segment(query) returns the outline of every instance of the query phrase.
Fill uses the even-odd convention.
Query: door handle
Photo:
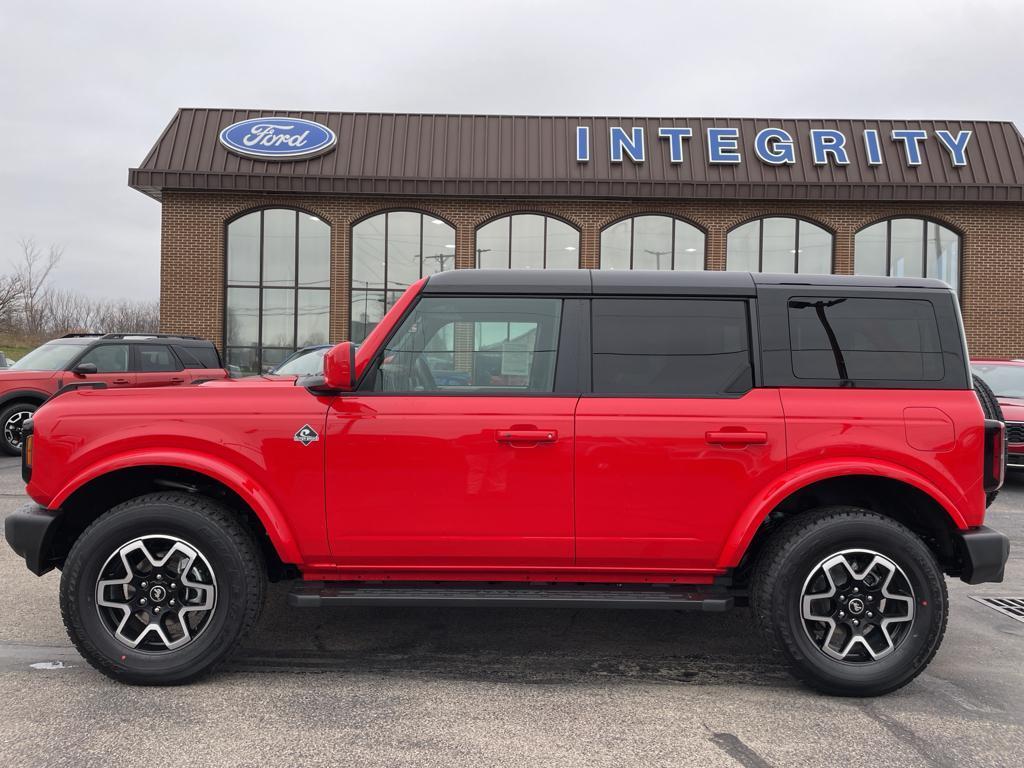
[[[127,384],[131,381],[127,378],[115,378],[112,383],[117,384]]]
[[[558,434],[556,430],[498,430],[496,433],[496,441],[500,443],[517,444],[527,444],[550,443],[556,442]]]
[[[766,444],[768,436],[766,432],[748,431],[710,431],[706,433],[706,443],[713,445],[733,445],[740,446],[745,445]]]
[[[170,379],[171,383],[182,383],[186,380],[182,377],[173,377]]]

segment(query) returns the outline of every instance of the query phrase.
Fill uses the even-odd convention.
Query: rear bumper
[[[974,529],[957,532],[956,538],[963,565],[960,577],[967,584],[976,584],[988,582],[1002,582],[1010,548],[1008,536],[983,525]]]
[[[5,538],[16,554],[23,557],[29,570],[38,576],[45,574],[57,564],[52,560],[53,544],[63,513],[59,510],[48,510],[36,504],[27,504],[5,519]]]

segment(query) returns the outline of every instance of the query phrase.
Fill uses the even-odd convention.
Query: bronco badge
[[[310,426],[306,424],[297,431],[294,436],[294,441],[299,442],[306,446],[313,442],[318,441],[319,437],[318,433]]]

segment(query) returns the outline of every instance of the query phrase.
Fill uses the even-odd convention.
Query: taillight
[[[984,423],[984,476],[983,481],[985,493],[989,493],[998,490],[1003,484],[1005,477],[1006,455],[1007,449],[1005,427],[1003,422],[996,420],[986,419]]]

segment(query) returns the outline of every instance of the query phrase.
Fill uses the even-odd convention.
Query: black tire
[[[1003,413],[996,397],[991,389],[983,379],[976,374],[972,374],[974,388],[977,397],[982,407],[985,418],[1006,422]],[[998,490],[986,493],[986,506],[990,506],[994,501],[998,494]],[[1005,455],[1003,460],[1006,461]]]
[[[20,456],[22,443],[20,435],[20,422],[32,415],[38,408],[38,404],[27,402],[10,403],[0,411],[0,448],[5,454],[13,456]]]
[[[771,646],[785,657],[797,679],[827,694],[846,696],[874,696],[889,693],[909,683],[928,665],[941,643],[948,617],[948,598],[944,576],[932,552],[914,533],[900,523],[862,508],[836,506],[813,510],[787,523],[768,541],[756,565],[751,592],[752,609],[760,631]],[[894,624],[892,650],[875,661],[858,642],[851,642],[852,654],[841,661],[829,655],[811,635],[816,631],[827,634],[827,624],[804,621],[801,615],[802,598],[815,573],[822,574],[818,566],[832,556],[865,550],[882,555],[901,570],[898,578],[905,578],[913,592],[904,600],[913,606],[912,622]],[[835,599],[826,603],[825,612],[833,610],[832,619],[848,628],[853,612],[840,620],[838,611],[844,606],[849,610],[854,601],[842,602],[850,585],[838,591]],[[865,630],[872,623],[871,633],[878,632],[876,619],[866,620],[865,608],[881,605],[882,600],[865,605],[867,589],[863,592],[858,612]],[[863,635],[881,641],[883,634]],[[842,628],[836,632],[845,646]],[[885,601],[896,606],[902,605],[889,598]],[[865,583],[851,580],[848,585]],[[821,593],[812,587],[807,592]]]
[[[188,683],[212,671],[237,645],[258,620],[266,595],[266,570],[260,546],[234,513],[207,497],[173,492],[144,495],[119,505],[95,520],[75,542],[64,566],[60,586],[60,606],[65,627],[76,648],[91,665],[112,679],[132,684],[163,685]],[[131,648],[115,636],[116,612],[102,606],[97,593],[101,571],[122,569],[118,550],[141,539],[152,544],[156,560],[169,540],[177,539],[198,552],[205,562],[193,559],[200,569],[187,572],[213,586],[213,606],[208,610],[192,609],[189,619],[203,622],[192,638],[178,648]],[[163,621],[180,618],[172,612],[182,609],[189,599],[187,579],[182,576],[180,585],[166,581],[174,578],[168,571],[163,585],[179,589],[162,592]],[[106,599],[136,600],[150,592],[164,574],[153,566],[150,578],[133,568],[127,570],[127,579],[154,578],[150,591],[131,587],[132,598],[105,591]],[[145,643],[162,645],[155,632],[140,631]],[[200,591],[191,589],[193,602],[210,596],[207,585]],[[174,642],[173,625],[162,627]],[[156,616],[150,613],[139,625],[143,627]],[[156,612],[157,601],[151,598],[150,605]],[[170,608],[177,593],[177,608]],[[152,557],[137,566],[143,569]]]

